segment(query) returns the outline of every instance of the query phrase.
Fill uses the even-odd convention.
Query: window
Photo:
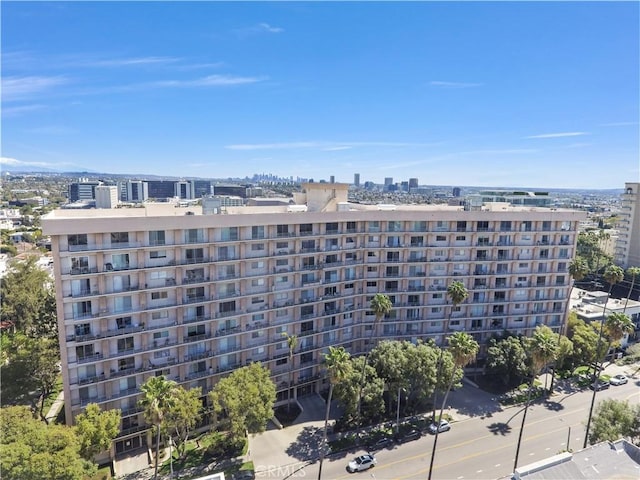
[[[478,221],[477,224],[477,231],[480,232],[485,232],[489,231],[489,222],[487,221]]]
[[[401,231],[401,222],[397,221],[389,221],[388,224],[388,231],[393,232],[397,232]]]
[[[369,288],[373,288],[377,287],[377,282],[375,281],[367,281],[366,286]]]
[[[89,257],[71,257],[71,274],[89,273]]]
[[[128,232],[112,232],[110,233],[111,243],[112,245],[123,244],[128,244],[129,240],[129,237]]]
[[[467,222],[465,221],[457,221],[457,224],[456,229],[458,232],[462,232],[466,231],[467,226]]]
[[[412,225],[412,230],[416,232],[426,232],[427,230],[427,222],[425,221],[414,221]]]
[[[252,262],[251,264],[251,268],[254,269],[260,269],[264,268],[264,264],[265,265],[263,261],[259,261],[255,262]]]
[[[168,298],[168,292],[166,291],[161,291],[159,292],[152,292],[151,295],[151,299],[154,300],[164,299]]]
[[[435,250],[434,253],[435,256],[441,257],[445,255],[445,250]]]
[[[518,264],[518,268],[525,269],[523,268],[528,268],[529,264],[526,262],[522,262]]]
[[[132,351],[134,348],[134,341],[133,337],[128,337],[124,338],[118,339],[117,343],[117,347],[118,353],[120,353],[128,351]]]
[[[511,221],[501,221],[500,224],[500,230],[503,231],[511,231]]]
[[[165,319],[169,317],[169,312],[165,310],[161,310],[163,311],[154,311],[151,316],[152,320]],[[202,307],[197,307],[200,308],[204,308]]]
[[[437,299],[441,299],[443,298],[443,294],[441,293],[434,293],[432,296],[432,297],[434,300]]]
[[[277,359],[276,362],[276,366],[286,365],[288,362],[288,358],[286,357],[282,357],[284,358]]]
[[[338,223],[336,222],[329,222],[331,223],[326,223],[325,230],[327,234],[334,234],[338,233]]]
[[[252,244],[251,246],[251,250],[254,251],[263,251],[265,250],[265,246],[263,243],[259,243],[257,244]]]
[[[369,266],[368,265],[367,270],[368,273],[377,272],[378,269],[377,266]]]
[[[167,253],[166,250],[159,250],[157,251],[153,251],[149,252],[149,255],[150,259],[165,258],[167,257]]]
[[[440,307],[432,307],[431,310],[432,313],[438,313],[442,311],[442,308]]]
[[[305,252],[313,251],[316,249],[316,245],[315,240],[303,240],[301,243],[301,247],[303,252],[307,251]]]
[[[276,226],[277,237],[288,237],[289,235],[289,226],[287,225],[281,224]]]
[[[251,280],[251,285],[254,287],[262,286],[266,283],[265,282],[264,278],[256,278]]]
[[[224,241],[234,241],[238,240],[239,236],[238,235],[238,227],[226,227],[221,229],[221,240]]]
[[[252,239],[264,239],[265,237],[264,228],[266,227],[262,226],[252,226]]]
[[[442,235],[437,235],[436,237],[436,241],[440,242],[445,241],[446,241],[446,236]]]
[[[464,235],[460,235],[456,236],[456,241],[466,241],[466,236]]]
[[[153,246],[160,245],[164,245],[166,244],[165,239],[165,231],[150,231],[149,234],[149,245]]]
[[[300,224],[299,229],[300,235],[311,235],[313,232],[313,225],[309,223],[310,224]]]
[[[75,234],[67,236],[70,251],[71,250],[79,250],[86,249],[88,244],[87,235],[85,234]]]
[[[369,221],[368,224],[368,231],[371,232],[379,232],[380,230],[380,225],[379,221]]]
[[[264,303],[264,297],[252,297],[251,299],[251,303],[255,305],[255,304],[259,304]]]

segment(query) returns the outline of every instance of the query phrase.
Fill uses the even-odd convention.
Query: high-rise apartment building
[[[640,266],[640,183],[625,183],[624,193],[622,195],[622,201],[619,225],[619,233],[615,251],[615,262],[625,268],[633,266]]]
[[[299,347],[292,362],[296,396],[328,388],[321,362],[329,346],[343,346],[354,355],[367,352],[375,316],[368,306],[375,293],[387,293],[394,308],[377,326],[373,339],[433,340],[442,346],[451,331],[467,330],[486,348],[487,339],[506,330],[526,336],[543,323],[558,331],[563,323],[570,285],[567,267],[575,252],[578,223],[586,217],[582,212],[490,204],[473,211],[439,205],[367,205],[347,203],[348,184],[309,183],[294,198],[295,204],[258,207],[227,207],[223,213],[203,214],[199,207],[181,207],[174,204],[146,204],[141,208],[102,210],[56,210],[42,218],[43,229],[52,239],[66,417],[68,423],[90,402],[122,410],[121,432],[113,445],[118,453],[141,446],[145,441],[143,416],[137,405],[141,386],[149,376],[164,375],[188,388],[200,386],[206,394],[225,373],[256,360],[268,367],[276,384],[278,402],[287,400],[290,354],[283,333],[299,336]],[[457,279],[469,290],[469,298],[453,310],[450,322],[446,286]]]
[[[118,205],[119,201],[118,191],[118,187],[114,185],[100,185],[95,187],[95,204],[96,208],[101,209],[110,209],[114,208]]]
[[[359,173],[355,173],[354,176],[354,186],[359,187],[360,185],[360,175]]]
[[[70,202],[82,201],[95,200],[95,188],[103,183],[99,181],[90,181],[86,179],[81,179],[77,182],[73,182],[69,184],[68,191],[68,198]]]

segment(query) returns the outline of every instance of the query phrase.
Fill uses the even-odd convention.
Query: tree
[[[631,276],[631,284],[625,301],[625,305],[622,313],[626,313],[628,302],[632,294],[635,284],[636,277],[640,276],[640,267],[632,266],[627,269],[626,272],[627,275]]]
[[[603,308],[603,315],[606,316],[606,310],[608,302],[613,286],[624,279],[624,272],[622,268],[615,265],[609,265],[605,271],[604,276],[605,280],[609,283],[608,295]],[[598,389],[594,388],[587,422],[583,448],[587,448],[590,427],[596,396]],[[598,356],[598,361],[595,362],[592,378],[592,383],[597,383],[603,364],[607,349],[602,356]],[[607,320],[600,322],[596,352],[600,352],[603,346],[603,334],[606,321]]]
[[[94,403],[89,403],[84,412],[78,415],[75,420],[76,425],[75,428],[80,440],[80,453],[83,458],[92,461],[95,456],[99,453],[109,449],[112,441],[118,435],[121,418],[121,411],[114,409],[106,411],[101,411],[100,407]]]
[[[628,401],[624,401],[613,399],[606,399],[599,403],[593,416],[593,428],[589,437],[590,443],[593,444],[605,441],[614,441],[624,437],[629,437],[631,441],[636,442],[640,437],[640,430],[637,429],[638,419],[640,419],[640,405],[629,405]]]
[[[329,346],[329,352],[323,356],[329,382],[329,390],[326,407],[323,436],[323,440],[321,446],[319,467],[318,476],[318,480],[320,480],[322,471],[323,462],[327,445],[327,433],[331,402],[335,385],[343,381],[350,372],[352,366],[350,362],[350,354],[342,347],[337,347]]]
[[[2,308],[0,312],[0,321],[13,323],[17,331],[22,332],[30,336],[39,338],[43,336],[57,340],[57,329],[55,299],[51,282],[49,275],[36,264],[36,259],[33,255],[25,261],[16,261],[11,264],[11,268],[4,277],[0,279],[0,295],[2,299]]]
[[[218,415],[224,415],[228,421],[231,434],[234,438],[244,437],[246,431],[256,433],[264,431],[267,423],[273,416],[273,408],[276,397],[276,387],[270,377],[270,372],[257,361],[247,366],[235,370],[228,376],[220,380],[209,394],[214,411]]]
[[[164,427],[170,438],[174,441],[180,458],[184,458],[186,454],[186,447],[189,436],[193,430],[198,424],[202,417],[202,392],[200,387],[192,388],[187,390],[181,386],[177,386],[172,392],[174,398],[168,407],[164,421]]]
[[[363,356],[350,358],[351,366],[342,382],[335,385],[334,390],[334,397],[339,399],[344,409],[344,417],[348,421],[356,419],[359,423],[365,418],[372,419],[377,417],[384,412],[384,403],[383,399],[384,383],[382,379],[378,377],[375,369],[370,365],[366,363]],[[363,385],[361,373],[364,367],[365,374],[364,387]]]
[[[487,351],[487,356],[486,369],[489,374],[495,375],[501,379],[505,385],[512,385],[512,378],[521,378],[527,373],[526,357],[526,353],[519,337],[513,336],[507,336],[506,338],[500,339],[490,339]]]
[[[59,376],[59,355],[58,344],[53,339],[47,338],[36,339],[22,334],[17,334],[13,336],[9,353],[9,362],[0,367],[0,372],[2,376],[2,388],[0,392],[3,404],[30,402],[34,411],[39,413],[42,420],[46,421],[44,409],[45,402],[55,389]],[[34,396],[35,391],[38,395]]]
[[[80,454],[80,441],[73,428],[60,425],[47,425],[34,418],[28,407],[22,406],[0,408],[0,446],[2,453],[0,457],[0,468],[3,480],[29,480],[33,479],[46,480],[81,480],[96,473],[96,465],[82,458]]]
[[[298,343],[298,339],[297,335],[290,335],[286,332],[282,332],[282,334],[286,339],[289,351],[289,387],[288,396],[287,411],[290,412],[291,405],[293,398],[293,379],[294,357],[294,352],[296,348]]]
[[[598,346],[598,332],[592,323],[587,324],[584,320],[578,318],[574,311],[570,314],[568,334],[573,344],[573,355],[572,353],[573,366],[589,364],[595,361],[600,356],[597,347],[601,353],[603,349],[603,345]]]
[[[479,345],[472,336],[464,332],[456,332],[448,338],[449,347],[448,351],[453,358],[455,369],[462,371],[463,367],[474,361],[479,350]],[[455,377],[454,372],[451,372],[449,381],[442,403],[439,416],[436,425],[440,425],[448,396],[454,383]],[[460,288],[457,286],[455,290],[451,288],[454,284],[461,282],[454,282],[448,291],[455,305],[456,300],[463,301],[467,294],[466,290],[462,284],[463,291],[454,291]],[[437,442],[440,428],[436,428],[436,432],[432,449],[432,454],[430,462],[428,479],[431,479],[432,470],[437,447]],[[451,294],[449,290],[453,290],[456,297]]]
[[[138,405],[144,409],[144,416],[146,421],[154,426],[156,430],[156,446],[154,480],[156,479],[159,465],[159,453],[161,429],[167,413],[175,401],[174,391],[177,387],[177,383],[171,380],[167,380],[164,376],[151,376],[141,385],[140,389],[143,395],[138,401]]]
[[[378,325],[383,317],[391,312],[393,306],[389,296],[385,294],[378,293],[375,294],[370,303],[370,307],[375,315],[375,320],[370,335],[369,342],[370,344],[376,332]],[[358,413],[361,414],[362,390],[364,387],[365,375],[365,371],[371,349],[371,347],[365,354],[365,360],[362,367],[361,376],[361,385],[358,400]]]
[[[617,344],[626,334],[630,334],[634,331],[635,327],[629,316],[623,313],[615,312],[608,316],[605,322],[605,329],[607,337],[609,341],[608,350],[615,344]]]
[[[451,301],[451,306],[449,312],[447,323],[445,326],[445,331],[449,331],[449,325],[454,309],[467,298],[469,294],[468,291],[462,282],[458,281],[453,281],[447,288],[447,295]]]
[[[526,421],[526,418],[531,401],[531,395],[534,385],[535,379],[542,369],[556,358],[558,347],[558,335],[545,325],[537,326],[532,337],[528,340],[529,352],[529,362],[531,378],[528,390],[527,398],[521,424],[515,457],[513,470],[517,469],[517,465],[522,437]]]

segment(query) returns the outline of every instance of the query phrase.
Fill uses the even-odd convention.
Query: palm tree
[[[627,269],[626,273],[631,276],[631,286],[627,295],[624,308],[622,313],[626,313],[627,305],[634,288],[635,284],[635,281],[636,277],[640,276],[640,267],[638,267],[632,266]]]
[[[614,285],[620,282],[624,279],[624,271],[621,267],[614,265],[608,266],[603,275],[605,279],[609,284],[608,294],[603,310],[603,315],[606,316],[606,309],[609,298],[611,294],[612,289]]]
[[[389,296],[385,294],[378,293],[375,294],[370,303],[370,307],[375,315],[375,320],[370,334],[369,343],[370,345],[378,325],[383,317],[391,312],[393,306]],[[365,378],[366,367],[371,349],[370,347],[365,354],[365,358],[362,369],[362,373],[360,382],[358,400],[358,415],[360,415],[361,410],[362,394]]]
[[[597,383],[608,351],[612,344],[622,339],[625,333],[630,333],[634,331],[634,325],[631,321],[628,316],[622,313],[611,313],[606,320],[601,322],[600,328],[600,332],[596,349],[596,355],[601,356],[595,363],[594,374],[591,382],[595,384],[593,390],[592,399],[589,412],[583,448],[587,447],[588,438],[596,394],[598,390]],[[609,339],[609,344],[606,350],[601,354],[603,331],[606,327]]]
[[[289,351],[289,391],[287,409],[288,414],[290,411],[291,405],[293,398],[293,382],[294,352],[298,344],[298,339],[297,335],[290,335],[286,332],[282,332],[282,334],[286,339]]]
[[[324,426],[323,439],[320,452],[320,459],[318,475],[318,480],[320,480],[327,441],[328,423],[333,392],[335,385],[343,381],[349,373],[351,367],[350,354],[342,347],[336,347],[330,346],[328,353],[324,355],[324,361],[330,386],[327,401]]]
[[[448,339],[449,349],[454,361],[454,368],[451,372],[451,374],[446,392],[444,396],[438,420],[435,424],[439,427],[448,396],[453,385],[456,370],[464,367],[475,360],[480,346],[472,336],[464,332],[454,332]],[[431,479],[432,470],[435,456],[439,431],[437,427],[433,445],[428,478]],[[465,288],[462,300],[456,302],[455,304],[459,303],[465,299],[467,293]],[[454,298],[457,300],[462,297],[458,295]],[[452,301],[455,301],[452,294]],[[452,282],[456,284],[462,282]]]
[[[588,264],[584,258],[577,256],[570,263],[568,269],[569,274],[573,281],[567,297],[565,312],[559,334],[562,336],[566,336],[566,332],[570,310],[570,305],[573,288],[575,287],[575,283],[584,279],[589,272],[589,268]],[[556,367],[553,367],[551,380],[550,391],[553,391],[555,380]]]
[[[154,479],[157,478],[159,459],[160,433],[162,424],[167,412],[173,404],[175,399],[173,392],[177,387],[177,383],[171,380],[167,380],[164,376],[152,376],[139,387],[143,395],[139,400],[138,405],[145,410],[143,412],[145,420],[155,426],[156,430],[156,444],[155,467]]]
[[[610,234],[601,228],[596,235],[597,241],[597,250],[596,254],[597,254],[595,274],[597,275],[600,268],[600,262],[601,258],[604,254],[603,244],[610,240]]]
[[[449,332],[449,326],[455,307],[464,301],[468,296],[468,291],[462,282],[458,281],[453,281],[447,288],[447,295],[451,301],[451,305],[444,330],[445,332]],[[434,389],[433,404],[433,413],[432,418],[435,423],[438,389]],[[443,351],[441,349],[440,354],[441,354],[438,360],[438,374],[439,376],[442,358],[441,356]]]
[[[528,391],[527,399],[524,411],[519,434],[513,470],[516,470],[524,427],[525,427],[526,418],[531,401],[531,394],[534,386],[534,382],[537,376],[543,368],[556,358],[558,351],[558,341],[559,335],[555,333],[547,326],[543,325],[537,327],[533,335],[529,341],[530,367],[531,378]]]
[[[605,327],[609,341],[609,348],[623,338],[625,334],[628,334],[634,331],[634,325],[629,316],[623,313],[614,312],[608,316],[605,323]]]
[[[454,309],[468,297],[469,293],[465,286],[462,282],[458,281],[453,281],[447,288],[447,295],[450,299],[452,304],[449,313],[447,323],[445,326],[445,332],[448,332],[449,325]]]

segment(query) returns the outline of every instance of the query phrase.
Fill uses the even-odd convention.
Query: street
[[[438,446],[433,475],[433,479],[495,479],[512,474],[517,440],[524,407],[512,407],[485,417],[477,417],[453,424],[452,430],[439,436]],[[518,465],[522,466],[554,455],[568,448],[575,450],[583,449],[585,427],[592,391],[584,390],[575,392],[557,393],[546,402],[536,403],[529,409],[519,457]],[[350,474],[346,472],[346,465],[353,457],[366,452],[363,450],[338,455],[326,460],[323,466],[322,478],[328,479],[367,478],[407,480],[427,478],[433,437],[425,434],[421,439],[401,445],[395,445],[392,449],[376,452],[377,466],[366,472]],[[614,387],[597,393],[596,404],[606,398],[628,400],[632,403],[640,403],[640,392],[637,381],[633,380],[626,385]],[[316,478],[318,466],[316,462],[289,476]]]

